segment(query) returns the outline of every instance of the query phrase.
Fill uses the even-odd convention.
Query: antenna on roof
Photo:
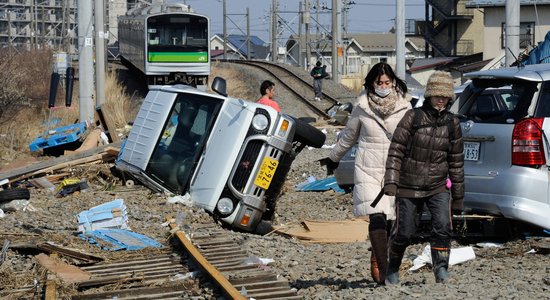
[[[514,63],[509,66],[514,66],[515,64],[518,68],[523,68],[525,66],[512,51],[510,48],[510,47],[507,46],[507,49],[511,54],[514,58],[515,59],[515,63]]]

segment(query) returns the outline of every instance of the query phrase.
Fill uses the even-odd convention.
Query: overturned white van
[[[270,107],[226,96],[224,79],[216,78],[212,87],[219,95],[207,93],[185,85],[165,86],[153,89],[147,95],[139,111],[129,135],[122,148],[116,164],[117,169],[134,178],[153,190],[170,194],[182,195],[189,194],[193,202],[232,227],[252,232],[261,220],[271,220],[274,214],[276,201],[292,162],[296,156],[305,146],[320,147],[324,144],[325,136],[321,131],[300,120],[276,111]]]

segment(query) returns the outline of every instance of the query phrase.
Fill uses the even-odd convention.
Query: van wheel
[[[326,139],[326,135],[322,132],[316,128],[305,122],[299,119],[293,117],[296,124],[296,129],[295,133],[294,140],[304,144],[311,147],[320,148],[323,146]]]
[[[18,199],[26,199],[26,200],[30,199],[30,193],[28,189],[20,188],[16,188],[12,189],[8,189],[0,191],[0,202],[5,202]]]

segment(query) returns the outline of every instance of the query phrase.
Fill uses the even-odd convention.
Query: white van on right
[[[472,81],[463,91],[451,110],[457,112],[461,120],[464,143],[465,167],[465,207],[468,211],[499,215],[539,226],[545,229],[550,229],[550,171],[549,141],[546,132],[550,132],[550,64],[537,64],[523,67],[481,71],[464,75]]]

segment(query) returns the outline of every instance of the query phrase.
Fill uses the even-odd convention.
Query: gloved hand
[[[454,215],[460,215],[464,214],[464,206],[463,201],[465,199],[452,199],[451,208],[451,213]]]
[[[339,166],[339,162],[335,162],[330,159],[331,158],[325,157],[327,158],[320,159],[319,162],[321,166],[326,166],[327,170],[327,176],[330,175],[334,174],[334,170]]]
[[[384,194],[390,196],[395,196],[397,191],[397,185],[395,184],[386,184],[384,187]]]

